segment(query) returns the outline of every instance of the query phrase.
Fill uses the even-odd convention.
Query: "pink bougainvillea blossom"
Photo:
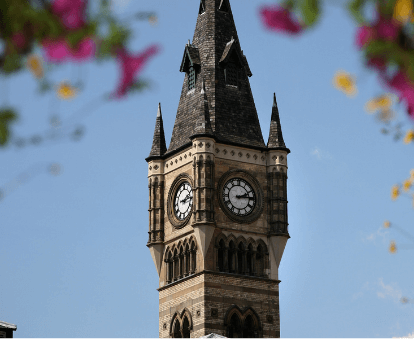
[[[386,69],[386,62],[383,58],[379,57],[373,57],[369,59],[368,58],[367,65],[370,67],[375,69],[380,72],[384,72]]]
[[[54,0],[51,5],[51,9],[52,13],[58,16],[64,26],[69,30],[74,30],[82,28],[85,24],[85,9],[87,4],[87,0]]]
[[[95,56],[96,46],[94,40],[90,37],[85,37],[79,44],[76,49],[71,49],[68,42],[64,39],[56,40],[45,39],[42,43],[44,49],[46,54],[45,59],[50,62],[77,61],[84,61],[90,59]]]
[[[292,13],[288,10],[284,8],[280,7],[275,7],[263,7],[260,11],[261,18],[264,25],[269,29],[274,30],[281,31],[292,34],[297,34],[303,31],[304,27],[294,18]]]
[[[115,97],[120,98],[124,97],[127,93],[129,88],[134,84],[136,76],[143,68],[148,60],[153,56],[159,52],[159,47],[156,45],[152,45],[143,52],[137,55],[133,56],[128,54],[124,47],[119,48],[117,52],[117,60],[120,62],[121,66],[122,75],[120,83],[115,94]]]
[[[388,40],[386,41],[391,41],[396,39],[398,35],[400,27],[397,24],[391,17],[391,19],[387,19],[380,15],[379,16],[377,22],[374,27],[374,29],[379,39]]]
[[[406,104],[408,113],[413,120],[414,118],[414,84],[402,70],[396,73],[391,79],[386,79],[387,85],[395,91],[398,95],[401,101],[404,101]]]
[[[361,48],[363,47],[372,40],[373,40],[375,36],[375,32],[373,29],[373,28],[366,26],[362,26],[358,28],[356,38],[356,43],[359,48]]]

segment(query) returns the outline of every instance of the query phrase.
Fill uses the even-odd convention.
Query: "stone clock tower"
[[[270,133],[267,146],[264,142],[249,82],[252,75],[247,59],[241,48],[230,5],[229,0],[201,0],[193,40],[185,46],[180,71],[185,75],[171,140],[167,150],[160,104],[158,110],[152,148],[148,158],[149,198],[149,248],[159,276],[159,337],[198,337],[214,333],[228,337],[280,337],[279,288],[278,268],[289,236],[287,213],[287,156],[290,151],[285,145],[282,134],[277,103],[274,95],[271,114]]]

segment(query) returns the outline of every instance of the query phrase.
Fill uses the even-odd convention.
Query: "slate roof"
[[[165,138],[161,108],[161,104],[159,103],[154,132],[153,138],[153,142],[150,154],[146,161],[148,161],[151,159],[158,158],[164,155],[167,150],[166,145]]]
[[[198,51],[200,64],[196,77],[195,90],[188,92],[187,74],[185,74],[181,95],[171,139],[167,153],[172,153],[187,146],[191,145],[190,137],[195,135],[199,112],[198,108],[201,100],[207,99],[211,129],[216,140],[221,143],[233,144],[260,149],[266,149],[257,113],[248,78],[251,74],[247,61],[244,64],[244,58],[240,48],[238,36],[229,2],[227,11],[218,10],[222,0],[205,0],[205,12],[198,17],[192,43],[186,47],[191,57],[196,59],[195,51]],[[227,45],[233,38],[237,43],[237,50],[244,68],[239,73],[239,82],[237,87],[226,85],[223,65],[219,64]],[[201,95],[201,90],[203,79],[205,84],[205,94]]]
[[[279,149],[284,150],[290,153],[290,150],[286,148],[286,146],[283,138],[281,126],[280,121],[279,112],[276,99],[276,95],[274,94],[273,104],[272,111],[271,122],[267,147],[270,149]]]
[[[15,330],[13,331],[17,330],[17,326],[13,324],[2,321],[0,321],[0,328],[5,328]]]
[[[200,95],[199,104],[196,108],[198,114],[194,130],[194,134],[191,138],[198,136],[209,136],[214,137],[213,131],[212,131],[210,119],[209,115],[208,100],[206,94],[205,85],[203,80],[202,82],[201,97]]]
[[[180,72],[187,72],[188,70],[188,61],[193,65],[201,65],[199,51],[197,47],[192,46],[188,43],[185,48],[183,58],[180,69]]]

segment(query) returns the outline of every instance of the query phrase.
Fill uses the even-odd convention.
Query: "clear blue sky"
[[[142,75],[153,82],[152,90],[130,96],[123,102],[99,102],[85,109],[85,105],[116,88],[119,74],[118,66],[114,60],[102,64],[88,63],[83,66],[86,86],[84,92],[71,102],[63,102],[56,108],[64,121],[81,109],[77,122],[85,126],[86,134],[78,143],[65,139],[22,148],[10,147],[0,151],[0,187],[8,185],[28,170],[34,177],[15,189],[0,202],[0,319],[19,325],[15,337],[158,337],[158,277],[146,243],[148,227],[148,190],[146,158],[150,151],[158,101],[162,104],[167,143],[170,139],[184,76],[179,71],[184,45],[193,36],[199,4],[196,0],[133,0],[116,10],[120,19],[135,11],[155,11],[160,19],[157,27],[140,21],[131,26],[135,33],[129,48],[137,53],[153,43],[162,45],[162,52],[149,63]],[[268,0],[232,0],[232,6],[242,48],[248,59],[253,75],[250,81],[264,137],[267,142],[273,91],[277,95],[285,142],[290,149],[288,189],[290,236],[279,270],[281,337],[402,337],[414,332],[414,304],[400,304],[399,299],[403,296],[414,299],[413,248],[399,251],[392,256],[386,249],[393,238],[400,244],[410,244],[408,240],[394,230],[380,230],[385,219],[412,233],[414,212],[411,200],[402,198],[393,203],[390,198],[390,186],[407,178],[413,165],[412,146],[393,142],[391,137],[380,134],[380,124],[363,112],[365,101],[383,92],[374,74],[363,69],[361,53],[354,47],[355,25],[339,5],[325,5],[323,19],[317,27],[296,39],[263,30],[258,15],[260,5],[273,3]],[[38,96],[36,79],[27,71],[7,80],[8,100],[22,115],[12,132],[27,139],[48,129],[51,95]],[[332,77],[339,68],[357,75],[359,94],[351,100],[332,87]],[[76,80],[77,67],[70,64],[57,69],[51,76],[54,81]],[[60,163],[64,169],[60,176],[52,176],[45,170],[50,163]],[[401,119],[404,111],[396,107]],[[41,170],[29,170],[38,164]]]

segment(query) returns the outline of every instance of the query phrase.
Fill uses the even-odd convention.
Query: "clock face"
[[[229,211],[238,216],[246,216],[250,214],[254,209],[256,205],[256,196],[254,191],[252,187],[248,182],[243,179],[237,178],[232,178],[224,185],[223,190],[223,202],[225,206]]]
[[[183,182],[178,188],[175,195],[174,200],[174,212],[176,217],[181,221],[185,220],[191,211],[193,203],[193,192],[191,187],[188,182]]]

